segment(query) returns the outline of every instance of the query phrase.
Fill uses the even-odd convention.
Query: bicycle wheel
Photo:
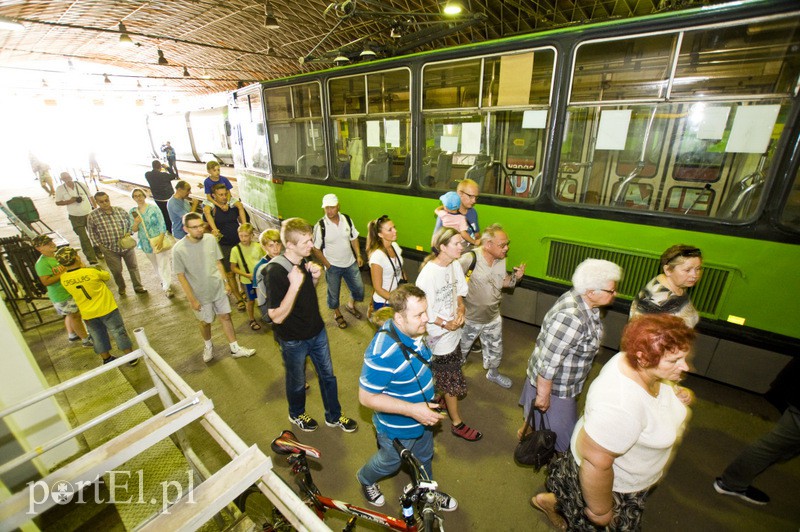
[[[294,529],[291,525],[269,499],[255,486],[251,486],[240,495],[235,501],[236,506],[240,509],[255,526],[255,530],[267,532],[289,532]]]

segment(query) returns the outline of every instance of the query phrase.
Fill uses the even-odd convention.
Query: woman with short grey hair
[[[528,363],[527,377],[520,400],[524,410],[523,419],[527,420],[532,405],[539,410],[547,413],[550,428],[558,435],[555,448],[558,453],[568,450],[571,435],[578,418],[576,398],[581,392],[595,356],[599,350],[604,327],[599,317],[599,307],[610,305],[615,298],[617,283],[622,277],[621,267],[611,262],[597,259],[586,259],[576,267],[572,278],[573,288],[562,295],[544,317],[536,344]],[[531,429],[525,421],[518,432],[519,439]]]

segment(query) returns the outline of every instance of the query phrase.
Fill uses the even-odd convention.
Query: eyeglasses
[[[601,291],[607,293],[611,295],[617,294],[617,290],[615,289],[611,290],[605,289],[597,289],[597,291]]]
[[[186,226],[187,229],[191,230],[201,228],[203,228],[203,224],[199,224],[201,225],[190,226]]]
[[[471,199],[477,200],[479,196],[478,194],[474,195],[464,192],[460,192]]]

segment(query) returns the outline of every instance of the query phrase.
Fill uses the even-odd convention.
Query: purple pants
[[[551,394],[550,399],[550,406],[546,413],[545,417],[550,429],[554,431],[557,435],[555,448],[557,452],[563,452],[569,449],[571,437],[578,418],[577,415],[577,403],[575,397],[563,398]],[[529,413],[537,392],[536,387],[530,383],[530,379],[526,379],[520,399],[519,404],[523,406],[524,415],[523,420],[527,420]]]

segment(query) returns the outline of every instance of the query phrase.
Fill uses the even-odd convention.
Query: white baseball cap
[[[322,204],[322,208],[330,207],[334,207],[339,204],[338,197],[334,194],[328,194],[323,197]]]

